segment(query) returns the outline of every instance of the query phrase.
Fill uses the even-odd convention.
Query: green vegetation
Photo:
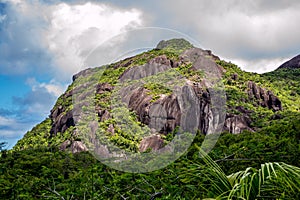
[[[171,51],[176,51],[180,53],[188,49],[193,48],[193,44],[192,46],[190,43],[183,39],[173,39],[166,41],[162,41],[157,45],[157,49],[163,49]]]
[[[232,142],[233,135],[227,134],[223,135],[218,142],[217,147],[213,150],[223,152],[217,155],[212,151],[211,155],[215,161],[207,157],[203,160],[199,154],[199,150],[197,146],[203,140],[203,136],[198,135],[187,153],[174,163],[163,169],[149,173],[139,174],[124,173],[109,168],[93,158],[89,153],[72,154],[51,148],[42,148],[22,151],[10,152],[1,158],[0,169],[0,196],[5,199],[71,199],[124,199],[149,199],[156,197],[155,199],[198,199],[209,198],[220,199],[220,196],[225,197],[232,196],[231,200],[242,196],[250,200],[255,196],[260,199],[299,199],[299,168],[291,166],[290,159],[283,157],[276,157],[277,162],[269,163],[274,156],[264,151],[269,148],[269,152],[274,151],[290,154],[294,152],[285,151],[285,147],[281,145],[268,147],[267,141],[274,140],[275,138],[264,136],[259,133],[245,133],[240,135]],[[265,143],[265,147],[253,148],[254,142]],[[265,156],[265,160],[252,160],[257,155]],[[223,144],[228,145],[228,150],[224,152]],[[283,136],[277,141],[285,140]],[[280,163],[285,160],[288,164]],[[228,164],[232,166],[228,171]],[[263,141],[261,137],[267,137]],[[251,138],[250,142],[244,142]],[[252,157],[248,155],[255,153]],[[299,154],[294,157],[299,158]],[[240,147],[241,142],[244,146]]]
[[[30,131],[26,133],[22,139],[23,140],[19,140],[13,149],[16,151],[20,151],[26,149],[33,149],[38,148],[47,147],[48,145],[50,134],[51,124],[51,120],[48,118],[36,126]]]
[[[149,92],[147,94],[152,96],[152,98],[151,102],[154,102],[158,100],[162,94],[166,95],[170,95],[172,92],[172,90],[164,85],[165,84],[161,84],[154,82],[151,82],[144,84],[144,88],[149,90]]]
[[[200,153],[208,168],[207,170],[203,170],[203,166],[201,165],[188,171],[196,177],[203,175],[211,182],[211,186],[207,190],[209,197],[217,199],[269,199],[273,198],[288,199],[299,199],[300,183],[300,168],[282,163],[278,163],[278,162],[261,164],[261,168],[258,170],[254,168],[250,167],[244,170],[228,175],[221,169],[219,165],[208,156],[199,148]],[[203,173],[203,171],[207,172]]]
[[[259,86],[271,91],[277,96],[278,96],[282,103],[283,110],[276,113],[277,114],[284,118],[291,118],[290,115],[296,115],[300,108],[300,96],[297,92],[297,89],[300,84],[299,76],[299,70],[290,70],[289,74],[286,69],[284,69],[264,74],[259,74],[247,72],[243,71],[234,64],[223,61],[216,62],[223,67],[226,71],[225,75],[223,80],[227,97],[227,112],[236,114],[237,110],[235,108],[238,106],[242,106],[247,110],[252,111],[250,115],[253,122],[252,126],[255,127],[261,128],[269,126],[269,122],[272,117],[275,113],[271,110],[257,105],[257,102],[249,99],[247,93],[247,87],[248,81],[253,81]],[[233,75],[237,76],[236,80],[233,79]],[[278,121],[285,120],[281,119]]]
[[[237,135],[222,133],[217,143],[208,156],[203,159],[200,157],[207,156],[198,148],[205,137],[199,132],[188,150],[180,159],[163,169],[149,173],[139,174],[124,173],[112,169],[99,162],[90,154],[86,152],[73,154],[67,151],[59,151],[58,147],[65,141],[82,140],[74,135],[75,127],[69,127],[65,132],[50,136],[52,121],[48,118],[25,134],[24,138],[20,140],[12,150],[0,152],[0,199],[144,199],[201,199],[205,198],[220,199],[300,199],[300,164],[299,160],[300,154],[299,144],[300,138],[300,69],[291,70],[283,69],[264,74],[244,72],[234,64],[223,61],[216,62],[226,70],[223,76],[223,81],[227,96],[227,114],[244,115],[236,107],[243,107],[251,119],[251,127],[255,132],[245,131]],[[53,110],[60,109],[64,115],[78,105],[86,115],[82,116],[84,120],[96,120],[99,126],[96,132],[97,139],[112,149],[115,144],[122,149],[132,152],[138,152],[139,144],[142,139],[150,134],[150,128],[137,121],[136,113],[130,110],[120,103],[115,91],[132,83],[120,83],[119,78],[128,69],[141,66],[158,56],[164,56],[181,65],[164,72],[140,80],[143,86],[152,97],[151,103],[156,101],[162,94],[171,95],[175,86],[183,83],[181,79],[186,78],[193,82],[201,82],[204,76],[203,72],[193,70],[191,63],[179,62],[179,56],[182,51],[193,46],[181,40],[174,40],[160,43],[158,48],[118,62],[99,68],[91,69],[85,74],[78,77],[57,101]],[[273,92],[282,102],[283,110],[276,112],[268,108],[259,106],[258,102],[248,97],[248,81],[252,81],[259,86]],[[95,108],[105,110],[114,116],[99,122],[95,112]],[[76,126],[76,135],[91,131],[90,125],[79,122]],[[107,83],[114,87],[113,91],[106,90],[96,95],[97,84]],[[165,145],[173,139],[176,132],[176,130],[163,137],[165,141]],[[0,143],[0,151],[4,149],[4,143]],[[79,95],[74,96],[73,92]]]
[[[177,71],[184,77],[192,81],[197,82],[201,82],[204,77],[205,73],[203,71],[199,70],[193,70],[192,67],[192,63],[185,63],[176,68]]]

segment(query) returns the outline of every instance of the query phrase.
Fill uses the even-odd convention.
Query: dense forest
[[[74,90],[86,95],[90,88],[87,83],[95,82],[105,88],[93,95],[96,105],[92,105],[93,110],[97,109],[99,120],[97,126],[101,127],[97,133],[100,139],[106,139],[111,143],[131,152],[139,152],[139,146],[144,137],[139,131],[122,130],[114,117],[104,117],[104,113],[113,113],[112,103],[113,91],[126,72],[141,66],[150,66],[149,63],[159,60],[168,61],[172,66],[165,76],[158,74],[151,75],[151,82],[146,79],[143,88],[150,97],[148,104],[153,105],[166,96],[172,95],[172,91],[161,84],[176,72],[193,84],[205,80],[204,71],[195,70],[195,62],[184,60],[185,52],[195,48],[185,40],[170,40],[159,44],[157,48],[103,67],[90,69],[73,76],[73,82],[55,104],[49,117],[25,134],[11,150],[5,150],[5,141],[0,143],[0,199],[59,199],[63,200],[88,199],[223,199],[300,199],[300,106],[300,69],[281,68],[269,73],[261,74],[246,72],[230,62],[221,60],[209,51],[199,50],[201,59],[207,59],[217,65],[221,73],[221,79],[226,95],[226,121],[229,125],[224,128],[214,148],[207,154],[200,147],[206,136],[205,129],[197,131],[190,147],[176,161],[161,169],[144,173],[134,173],[124,172],[113,169],[99,161],[89,152],[75,145],[87,143],[78,133],[84,132],[88,128],[86,124],[75,124],[70,113],[77,109],[74,103]],[[137,110],[127,108],[128,114],[125,122],[132,121],[136,124],[137,130],[147,130]],[[162,145],[167,145],[175,136],[177,129],[169,131],[161,131]],[[80,109],[89,111],[89,106],[84,99],[80,103]],[[233,119],[243,125],[230,123]]]

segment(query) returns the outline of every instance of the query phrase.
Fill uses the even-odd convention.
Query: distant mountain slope
[[[290,60],[282,64],[278,69],[284,69],[282,68],[293,69],[299,69],[300,67],[300,55],[298,55],[296,56]]]

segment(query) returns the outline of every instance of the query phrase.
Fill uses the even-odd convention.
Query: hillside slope
[[[192,199],[217,198],[215,185],[220,177],[214,175],[219,171],[224,171],[223,175],[235,174],[226,178],[240,178],[244,180],[241,188],[236,187],[236,182],[231,183],[235,191],[242,190],[249,185],[244,182],[254,182],[255,198],[249,196],[243,199],[299,199],[300,189],[299,185],[300,181],[296,172],[297,168],[282,163],[299,166],[300,148],[300,92],[300,69],[279,69],[273,72],[262,74],[245,72],[232,63],[221,60],[210,51],[192,47],[189,43],[181,39],[160,42],[157,48],[109,65],[85,70],[73,76],[73,82],[57,101],[48,118],[36,126],[23,137],[11,151],[0,152],[0,197],[7,199],[171,199]],[[127,173],[108,166],[96,159],[94,154],[109,158],[113,156],[110,150],[116,151],[116,145],[123,151],[144,155],[150,152],[160,152],[170,144],[183,129],[193,133],[194,138],[188,149],[178,156],[177,160],[164,167],[164,159],[157,160],[160,166],[157,170],[146,173]],[[266,178],[265,190],[257,191],[259,168],[273,171],[266,166],[287,166],[291,176],[287,181],[279,178],[279,182]],[[215,162],[215,169],[205,163],[199,155],[199,147],[208,135],[215,131],[223,132],[209,154]],[[153,163],[146,159],[142,163],[152,167]],[[135,168],[137,163],[134,159],[130,164],[130,168]],[[249,179],[239,175],[244,169]],[[97,140],[101,142],[103,148],[93,148],[98,146]],[[116,155],[122,157],[122,152]],[[241,198],[238,194],[235,199]]]
[[[281,65],[280,65],[278,69],[299,69],[300,67],[300,55],[298,55],[294,57]]]
[[[238,134],[244,131],[255,132],[265,128],[272,124],[295,119],[292,115],[299,116],[300,95],[299,90],[299,70],[290,71],[285,69],[280,69],[274,72],[260,75],[255,73],[245,72],[233,64],[221,60],[209,51],[196,48],[182,39],[160,42],[158,48],[107,66],[85,70],[73,76],[73,82],[68,89],[57,101],[48,119],[38,125],[26,134],[15,146],[13,150],[20,150],[45,146],[58,146],[62,149],[70,149],[73,153],[87,150],[86,146],[81,140],[78,130],[78,123],[75,116],[88,110],[95,113],[100,128],[110,141],[133,151],[143,151],[149,148],[159,149],[166,143],[172,133],[180,123],[181,117],[184,113],[179,109],[180,97],[172,91],[172,86],[183,83],[174,82],[166,86],[163,85],[179,74],[192,93],[186,93],[180,94],[186,96],[196,94],[201,104],[198,112],[203,114],[195,116],[200,118],[197,127],[202,134],[207,134],[209,130],[211,121],[210,117],[212,110],[209,103],[212,99],[207,83],[214,79],[220,79],[224,85],[221,89],[225,90],[227,99],[226,106],[226,116],[219,116],[219,121],[224,122],[223,131]],[[116,121],[112,115],[112,100],[115,86],[127,79],[129,81],[143,79],[143,85],[123,88],[120,94],[127,105],[127,111],[131,113],[130,120],[134,121],[141,127],[145,126],[151,129],[153,134],[142,136],[135,132],[125,132],[116,125]],[[159,106],[167,111],[166,115],[167,121],[163,122],[162,127],[151,127],[157,119],[153,116],[163,115],[155,108]],[[160,137],[152,137],[155,132]],[[161,72],[166,73],[163,77]]]

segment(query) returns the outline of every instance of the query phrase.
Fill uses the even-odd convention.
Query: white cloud
[[[14,124],[15,122],[15,120],[7,118],[7,117],[0,116],[0,126],[10,126]]]
[[[64,72],[69,76],[79,70],[86,56],[96,47],[115,35],[119,34],[125,30],[139,26],[142,24],[141,17],[141,13],[137,10],[134,9],[130,10],[123,10],[116,8],[107,6],[102,4],[88,3],[80,5],[70,5],[63,3],[53,6],[51,14],[48,18],[49,22],[49,26],[45,32],[45,43],[54,56],[55,64],[59,66],[59,71]]]
[[[48,83],[42,83],[38,82],[35,78],[28,78],[26,82],[29,86],[31,86],[33,92],[40,90],[45,90],[50,94],[56,97],[59,97],[65,90],[67,86],[67,85],[62,84],[54,79],[53,79]]]
[[[28,123],[23,122],[19,120],[9,117],[0,116],[0,139],[3,140],[3,139],[19,137],[25,133],[30,127],[30,125],[28,125]]]
[[[125,31],[143,25],[142,12],[133,8],[127,10],[96,2],[88,2],[83,4],[75,3],[67,3],[47,4],[40,1],[34,1],[24,0],[22,1],[10,1],[10,5],[8,8],[8,17],[9,21],[5,28],[4,33],[10,43],[0,45],[0,51],[6,55],[1,59],[6,58],[8,59],[0,61],[0,64],[8,66],[1,71],[8,73],[27,73],[26,67],[30,67],[35,58],[39,61],[42,53],[50,57],[53,61],[51,67],[47,69],[50,73],[54,73],[56,80],[69,80],[72,75],[79,70],[85,58],[93,48],[101,44],[110,38]],[[43,61],[39,63],[34,63],[35,67],[42,67]],[[49,60],[44,59],[44,65],[50,66]],[[15,60],[9,60],[13,55]],[[45,67],[42,71],[46,71]]]
[[[239,66],[242,69],[249,72],[264,73],[272,71],[276,69],[282,64],[290,59],[290,57],[283,58],[279,57],[280,58],[258,59],[249,60],[241,59],[226,59],[224,60],[230,61],[235,64]]]
[[[59,83],[54,82],[50,82],[50,84],[42,84],[41,87],[45,87],[47,91],[51,94],[52,94],[56,97],[59,97],[64,91],[66,87],[67,86],[64,86]]]
[[[39,82],[34,78],[30,78],[26,80],[26,84],[30,86],[31,90],[22,96],[15,96],[12,98],[12,102],[15,106],[17,116],[22,116],[22,118],[31,120],[42,119],[46,117],[53,106],[57,99],[65,90],[67,86],[56,81],[54,79],[49,82]],[[3,110],[4,115],[8,111]]]
[[[247,60],[258,59],[271,59],[279,57],[290,57],[299,54],[300,36],[299,22],[300,20],[300,1],[268,1],[270,5],[261,0],[246,0],[242,1],[230,0],[225,1],[213,0],[189,0],[191,1],[178,0],[175,4],[171,4],[170,1],[160,1],[166,10],[165,16],[172,16],[169,20],[175,27],[179,27],[183,30],[189,31],[196,40],[206,48],[211,49],[220,56],[232,59],[243,59]],[[260,67],[256,69],[252,69],[261,71]]]
[[[5,15],[0,15],[0,23],[1,23],[5,20],[7,16]]]
[[[2,141],[6,141],[8,138],[12,138],[21,137],[19,136],[24,135],[24,132],[20,131],[12,130],[1,130],[0,133],[0,138]]]

